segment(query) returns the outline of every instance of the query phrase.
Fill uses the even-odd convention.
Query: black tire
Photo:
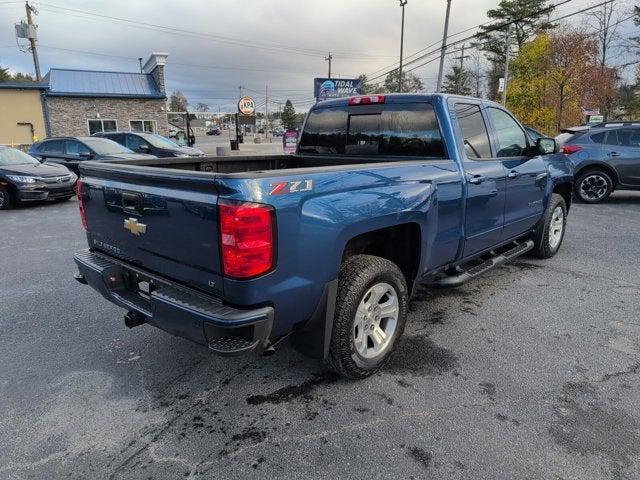
[[[11,194],[8,189],[4,187],[0,187],[0,210],[7,210],[13,208],[14,204],[15,203]]]
[[[408,288],[404,276],[396,264],[380,257],[365,255],[355,255],[344,262],[340,271],[335,313],[329,352],[327,362],[330,368],[342,376],[353,379],[362,379],[374,374],[387,363],[398,339],[402,335],[406,322],[408,299]],[[366,300],[365,296],[371,288],[382,283],[393,287],[396,294],[398,309],[397,322],[386,346],[373,358],[365,358],[357,351],[355,336],[356,326],[356,313],[361,302]],[[365,344],[370,340],[365,337]]]
[[[566,202],[562,196],[556,193],[552,194],[548,205],[543,217],[537,227],[534,236],[534,246],[533,253],[537,258],[545,259],[553,257],[559,249],[563,241],[566,229],[567,213]],[[562,228],[557,243],[553,242],[550,233],[554,224],[554,220],[557,227],[557,218],[553,215],[559,207],[562,211]]]
[[[601,170],[590,170],[580,175],[574,185],[574,196],[579,202],[593,204],[602,202],[608,199],[614,189],[614,184],[610,175]]]

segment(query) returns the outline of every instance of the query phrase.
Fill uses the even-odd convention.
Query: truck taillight
[[[575,145],[564,145],[566,146],[561,147],[560,152],[566,154],[567,156],[580,151],[583,149],[579,146]]]
[[[381,104],[385,103],[385,95],[369,95],[367,96],[358,96],[350,97],[348,101],[349,106],[359,105],[376,104]]]
[[[272,268],[274,261],[274,211],[272,207],[262,204],[245,202],[240,203],[221,201],[218,206],[223,272],[225,276],[240,279],[249,279],[268,272]]]
[[[79,179],[76,184],[76,191],[77,195],[80,214],[83,228],[88,231],[86,216],[86,212],[84,202],[84,183]]]

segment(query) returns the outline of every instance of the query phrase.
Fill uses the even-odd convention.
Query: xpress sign
[[[314,96],[318,99],[322,99],[337,98],[356,95],[360,95],[362,92],[362,82],[358,79],[342,79],[314,78]]]

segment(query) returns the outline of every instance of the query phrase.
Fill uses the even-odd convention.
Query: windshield
[[[27,154],[19,150],[12,148],[0,148],[0,166],[18,165],[29,164],[39,164],[40,162],[34,158]]]
[[[120,154],[135,153],[128,148],[123,146],[116,142],[109,139],[91,137],[93,138],[83,138],[82,141],[91,149],[99,155]]]
[[[157,134],[150,134],[148,135],[144,135],[143,138],[154,146],[158,148],[179,148],[179,145],[172,141],[167,138]]]

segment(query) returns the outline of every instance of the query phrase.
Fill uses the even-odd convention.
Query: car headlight
[[[27,176],[11,175],[7,175],[8,178],[13,181],[19,183],[31,184],[36,182],[36,178]]]
[[[175,153],[174,156],[180,158],[185,158],[190,156],[188,154],[180,153]]]

